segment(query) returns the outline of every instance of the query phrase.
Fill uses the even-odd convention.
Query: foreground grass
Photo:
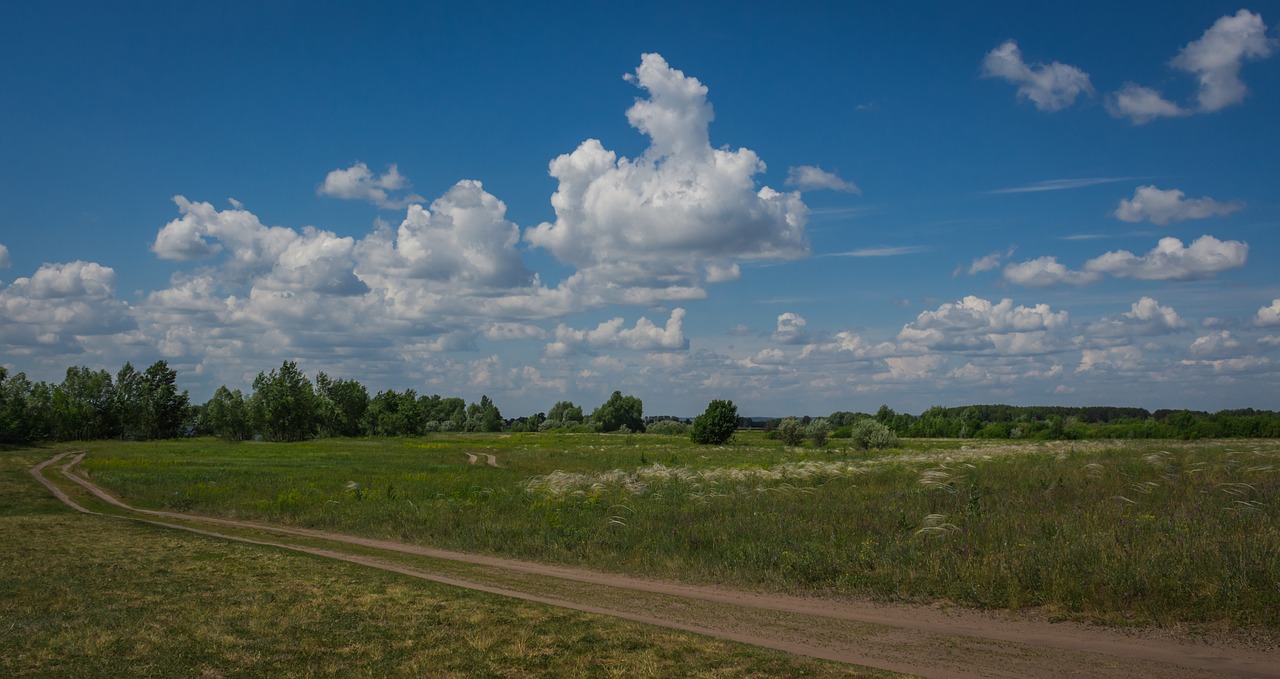
[[[79,515],[55,500],[26,473],[27,468],[51,456],[55,450],[0,450],[0,672],[2,676],[521,676],[863,676],[858,668],[799,658],[688,634],[453,588],[359,566],[263,547],[234,543],[111,518]]]
[[[93,477],[140,505],[226,516],[248,517],[453,548],[669,577],[804,592],[915,600],[942,599],[985,608],[1041,607],[1056,616],[1110,623],[1223,623],[1242,628],[1280,629],[1280,449],[1276,442],[1047,444],[960,449],[955,441],[885,454],[789,449],[753,436],[723,448],[696,448],[683,439],[658,437],[519,435],[511,437],[459,436],[387,441],[335,440],[289,445],[180,442],[153,444],[97,444],[85,467]],[[467,452],[496,454],[504,468],[468,465]]]

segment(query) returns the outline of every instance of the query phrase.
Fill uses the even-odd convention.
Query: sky
[[[743,415],[813,414],[976,404],[1280,409],[1280,134],[1280,2],[1199,2],[963,3],[482,3],[27,3],[7,9],[0,36],[0,366],[54,383],[74,364],[102,370],[166,360],[199,404],[220,385],[249,391],[254,377],[292,359],[306,372],[360,380],[368,387],[494,400],[508,418],[547,410],[560,399],[594,408],[616,390],[642,398],[646,414],[697,415],[712,398],[733,399]]]

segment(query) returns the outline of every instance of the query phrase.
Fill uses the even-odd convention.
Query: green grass
[[[26,472],[58,451],[53,449],[0,449],[0,676],[424,676],[887,676],[848,666],[806,659],[695,635],[440,585],[375,569],[272,548],[236,543],[108,517],[80,515],[56,500]]]
[[[1280,629],[1280,445],[1276,442],[983,444],[976,442],[910,442],[910,449],[873,453],[840,450],[786,449],[757,435],[741,436],[732,446],[698,447],[679,437],[541,434],[506,437],[449,435],[420,439],[319,441],[302,444],[227,444],[210,441],[94,445],[84,468],[97,480],[141,506],[259,519],[451,548],[658,576],[797,592],[912,600],[942,600],[990,608],[1042,607],[1051,616],[1116,624],[1224,623],[1240,628]],[[495,454],[504,468],[467,465],[466,452]]]

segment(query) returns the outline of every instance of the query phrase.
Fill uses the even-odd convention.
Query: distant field
[[[1108,623],[1223,623],[1242,628],[1280,629],[1280,444],[1274,441],[1182,442],[1059,442],[1013,446],[954,441],[912,441],[909,449],[875,452],[789,448],[751,433],[723,447],[699,447],[680,437],[548,434],[440,435],[419,439],[331,439],[299,444],[227,443],[209,440],[144,443],[93,442],[83,467],[92,478],[139,506],[262,520],[450,548],[670,578],[799,592],[917,601],[938,599],[989,608],[1040,607],[1052,616]],[[499,467],[483,464],[493,454]]]
[[[432,583],[383,571],[277,549],[237,543],[105,517],[80,515],[58,501],[26,472],[55,453],[55,449],[0,449],[0,675],[6,677],[177,676],[429,676],[434,677],[523,676],[749,676],[890,676],[884,672],[810,659],[692,634]]]

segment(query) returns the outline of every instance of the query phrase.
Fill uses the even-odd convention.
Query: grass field
[[[364,567],[271,548],[235,543],[109,517],[80,515],[59,502],[26,472],[57,449],[0,449],[0,677],[179,676],[602,676],[890,676],[882,672],[797,657],[685,633],[445,586]]]
[[[84,467],[93,478],[139,506],[278,522],[436,546],[670,578],[788,591],[902,600],[942,600],[991,608],[1039,607],[1052,616],[1115,624],[1223,623],[1236,628],[1280,629],[1280,444],[1272,441],[1029,444],[1021,446],[911,441],[912,449],[879,452],[790,448],[751,434],[726,447],[697,447],[680,437],[520,434],[511,436],[441,435],[422,439],[324,440],[300,444],[230,444],[205,440],[137,444],[95,443]],[[468,464],[467,453],[496,455],[500,468]]]

